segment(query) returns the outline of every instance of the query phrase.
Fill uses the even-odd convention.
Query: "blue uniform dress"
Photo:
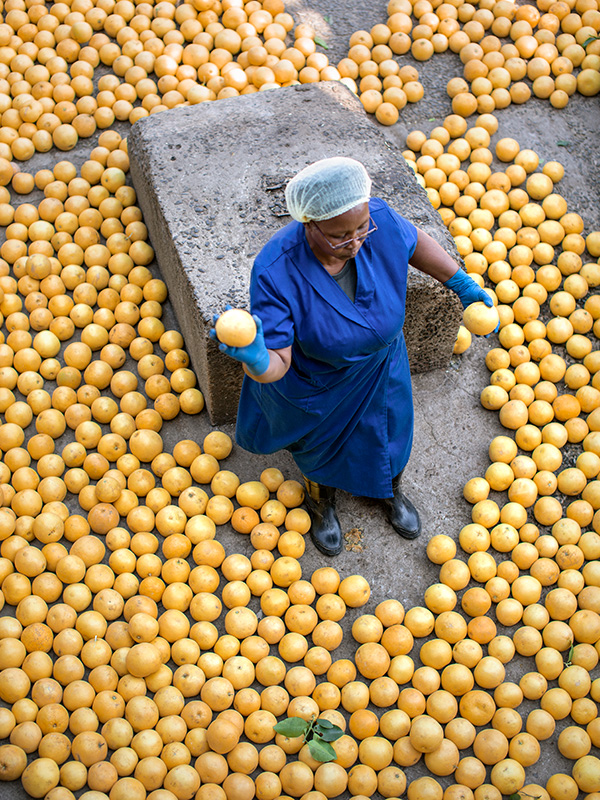
[[[266,347],[273,350],[292,346],[291,367],[281,380],[263,385],[245,375],[238,411],[236,437],[238,444],[251,452],[265,454],[286,448],[302,472],[312,480],[361,496],[379,498],[392,497],[392,478],[402,470],[410,455],[413,430],[413,410],[409,365],[403,333],[408,262],[417,243],[417,229],[380,199],[370,200],[370,214],[379,229],[365,240],[356,257],[357,287],[354,304],[312,253],[302,224],[293,221],[276,234],[259,253],[252,270],[250,292],[252,312],[262,318]]]

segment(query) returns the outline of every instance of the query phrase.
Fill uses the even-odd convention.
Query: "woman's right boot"
[[[312,523],[310,531],[311,538],[318,550],[329,556],[334,556],[341,552],[343,545],[343,539],[340,525],[335,508],[335,488],[325,486],[311,480],[303,475],[306,489],[306,501],[311,517]]]

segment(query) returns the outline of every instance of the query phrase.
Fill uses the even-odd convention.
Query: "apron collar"
[[[363,244],[355,257],[357,276],[356,298],[354,304],[335,280],[318,260],[312,251],[302,230],[302,240],[293,260],[295,267],[329,305],[333,307],[336,311],[359,325],[372,329],[372,324],[365,315],[369,310],[374,294],[374,279],[371,255],[371,244],[367,239]]]

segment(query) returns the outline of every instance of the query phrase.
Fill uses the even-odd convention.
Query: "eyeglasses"
[[[370,216],[369,215],[369,220],[371,227],[363,234],[351,238],[343,242],[336,244],[331,243],[329,239],[324,234],[316,223],[313,220],[312,223],[319,232],[331,249],[335,251],[347,247],[355,241],[362,243],[368,236],[379,229]]]

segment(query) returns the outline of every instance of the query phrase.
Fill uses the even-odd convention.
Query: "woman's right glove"
[[[257,315],[252,315],[257,328],[257,333],[255,338],[251,344],[243,347],[234,347],[219,343],[219,350],[235,360],[245,364],[249,372],[256,376],[260,376],[269,368],[270,362],[270,356],[265,344],[262,321]],[[210,331],[210,337],[218,342],[214,326]],[[215,324],[220,315],[216,314],[213,318],[213,325]]]

